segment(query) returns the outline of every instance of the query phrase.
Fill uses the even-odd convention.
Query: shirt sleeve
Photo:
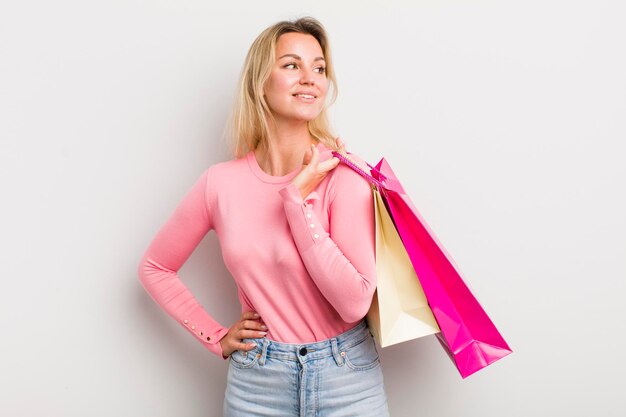
[[[225,359],[219,341],[229,330],[216,321],[207,313],[187,287],[179,278],[178,271],[186,261],[212,226],[206,195],[206,191],[210,169],[207,169],[198,179],[179,204],[164,226],[160,229],[143,256],[139,264],[138,271],[139,280],[145,289],[159,306],[197,339],[211,352]]]
[[[321,292],[328,301],[336,310],[345,322],[351,323],[361,320],[368,312],[376,286],[374,201],[371,186],[366,180],[344,165],[338,165],[336,170],[332,185],[329,184],[329,233],[323,229],[312,207],[319,198],[315,191],[303,199],[297,187],[291,183],[279,191],[283,199],[284,210],[296,245],[307,270]]]

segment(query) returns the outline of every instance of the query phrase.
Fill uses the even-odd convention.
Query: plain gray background
[[[338,74],[340,98],[331,111],[336,131],[353,151],[372,163],[386,156],[418,208],[463,271],[466,280],[515,353],[463,381],[433,336],[383,349],[380,354],[393,417],[622,416],[626,411],[623,401],[626,226],[625,169],[626,109],[625,9],[619,1],[468,1],[302,2],[269,0],[258,2],[162,1],[5,1],[0,8],[0,153],[2,286],[1,305],[0,413],[4,416],[220,416],[227,363],[209,353],[151,300],[136,278],[137,264],[147,245],[204,168],[230,157],[221,135],[247,47],[264,28],[282,19],[313,15],[328,28]],[[224,266],[216,236],[210,232],[179,274],[210,312],[227,326],[240,315],[233,282]]]

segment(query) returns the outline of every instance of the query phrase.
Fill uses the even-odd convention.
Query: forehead
[[[278,38],[276,46],[276,57],[278,58],[283,55],[290,53],[299,55],[304,58],[308,55],[323,56],[321,46],[315,37],[309,34],[290,32],[282,35]]]

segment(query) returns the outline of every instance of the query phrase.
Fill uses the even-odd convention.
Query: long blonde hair
[[[329,82],[330,102],[325,102],[320,113],[315,119],[308,122],[308,128],[310,135],[323,143],[327,148],[337,150],[337,146],[328,120],[327,109],[336,101],[338,90],[326,31],[320,22],[311,17],[303,17],[293,21],[281,21],[265,29],[253,42],[247,54],[240,76],[232,109],[225,133],[231,147],[231,151],[238,159],[262,143],[270,149],[271,145],[269,138],[270,133],[268,119],[274,118],[263,95],[263,88],[271,73],[272,68],[275,62],[275,51],[278,38],[285,33],[294,32],[313,35],[321,46],[326,66],[326,75]]]

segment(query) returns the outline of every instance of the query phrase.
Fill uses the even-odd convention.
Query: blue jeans
[[[243,340],[256,342],[257,346],[249,352],[235,351],[230,355],[223,412],[225,417],[276,416],[321,417],[378,417],[389,416],[378,352],[365,321],[361,322],[353,328],[333,338],[318,342],[305,344],[290,344],[277,342],[264,338]]]

